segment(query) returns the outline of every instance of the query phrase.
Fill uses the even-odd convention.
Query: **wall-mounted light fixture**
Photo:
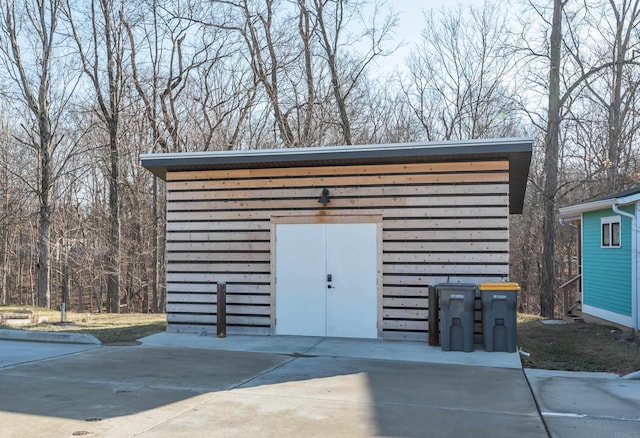
[[[331,202],[329,198],[329,191],[327,188],[323,188],[321,193],[321,197],[318,199],[318,203],[325,205]]]

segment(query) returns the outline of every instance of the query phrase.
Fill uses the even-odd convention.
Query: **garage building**
[[[216,282],[227,282],[227,333],[327,336],[417,340],[428,340],[428,285],[443,282],[507,281],[509,273],[509,215],[522,213],[533,140],[524,138],[448,142],[369,145],[142,155],[142,165],[167,182],[167,315],[169,332],[216,332]]]

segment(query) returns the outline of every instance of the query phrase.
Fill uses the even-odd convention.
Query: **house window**
[[[620,216],[614,216],[612,217],[606,217],[601,219],[601,246],[604,248],[620,248]]]

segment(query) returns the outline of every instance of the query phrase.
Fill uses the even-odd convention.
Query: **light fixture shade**
[[[321,196],[318,200],[318,203],[323,204],[327,204],[331,202],[329,198],[329,191],[327,188],[323,188],[322,191]]]

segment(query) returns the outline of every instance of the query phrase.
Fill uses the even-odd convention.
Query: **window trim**
[[[621,216],[616,216],[601,217],[600,234],[600,238],[601,248],[611,249],[612,248],[621,248]],[[617,225],[617,229],[617,233],[614,233],[614,228],[616,228],[614,225]],[[607,241],[605,245],[605,238],[607,238]]]

